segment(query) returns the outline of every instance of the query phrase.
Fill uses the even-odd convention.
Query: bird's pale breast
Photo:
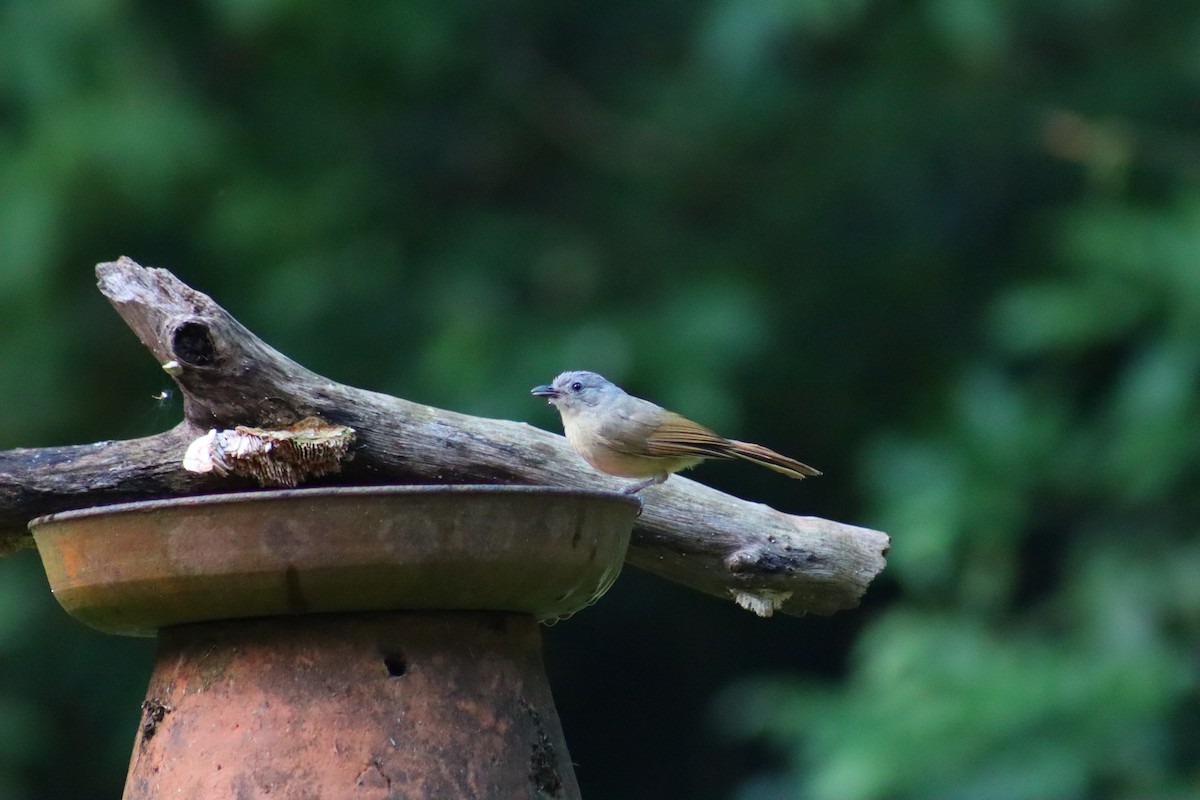
[[[564,425],[567,439],[573,449],[597,470],[613,476],[631,478],[647,478],[672,473],[700,462],[701,458],[658,457],[630,454],[611,447],[586,424]]]

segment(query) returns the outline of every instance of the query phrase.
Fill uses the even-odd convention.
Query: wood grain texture
[[[27,521],[44,513],[107,503],[256,488],[244,480],[188,473],[181,466],[187,443],[211,428],[284,426],[311,415],[356,431],[354,448],[342,471],[308,485],[488,483],[549,485],[618,489],[626,483],[595,472],[570,449],[564,438],[523,423],[474,417],[340,384],[311,372],[266,344],[207,296],[187,286],[166,270],[144,268],[125,257],[96,266],[100,290],[160,364],[178,362],[172,372],[184,398],[184,420],[176,428],[152,437],[79,446],[0,451],[0,552],[28,543]],[[676,476],[665,484],[644,490],[645,507],[635,529],[626,563],[715,596],[759,606],[759,613],[826,614],[855,607],[871,581],[884,567],[889,538],[881,532],[813,517],[792,516]]]

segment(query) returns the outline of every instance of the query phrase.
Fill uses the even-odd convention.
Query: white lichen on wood
[[[249,477],[263,486],[293,487],[308,479],[339,472],[343,463],[353,456],[349,449],[354,440],[354,430],[346,426],[332,425],[314,417],[308,417],[286,428],[274,430],[239,425],[232,430],[212,430],[191,442],[184,455],[183,468],[191,472]]]
[[[742,590],[729,590],[738,606],[750,611],[763,618],[769,618],[778,610],[782,608],[784,603],[792,596],[793,592],[789,591],[776,591],[765,589],[761,589],[753,592]]]

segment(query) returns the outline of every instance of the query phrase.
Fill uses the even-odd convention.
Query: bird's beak
[[[542,385],[534,387],[531,391],[531,395],[539,397],[545,397],[551,399],[557,398],[560,394],[559,391],[550,385]]]

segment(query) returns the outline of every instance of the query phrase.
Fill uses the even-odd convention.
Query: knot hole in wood
[[[171,338],[173,352],[178,360],[191,366],[201,367],[210,365],[216,361],[216,348],[208,325],[194,320],[190,320],[181,323],[175,329]]]

